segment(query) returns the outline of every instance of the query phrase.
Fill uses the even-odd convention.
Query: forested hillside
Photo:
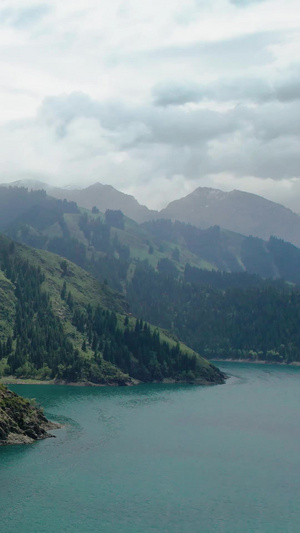
[[[79,208],[75,202],[68,202],[65,200],[58,200],[47,195],[44,190],[29,191],[22,187],[0,186],[0,230],[3,231],[17,219],[21,220],[22,215],[26,213],[33,213],[34,220],[37,221],[39,213],[41,217],[42,228],[51,225],[51,212],[56,221],[58,216],[64,213],[79,213]]]
[[[294,283],[300,283],[300,249],[289,243],[275,237],[270,237],[268,241],[252,236],[246,237],[240,234],[222,230],[220,227],[216,226],[203,230],[191,225],[176,221],[164,220],[158,220],[142,224],[157,244],[162,241],[174,242],[178,247],[183,245],[191,253],[199,259],[204,260],[215,268],[227,272],[246,272],[250,274],[256,274],[264,278],[276,279],[281,278]],[[200,263],[192,266],[201,267]]]
[[[47,249],[71,260],[94,276],[108,292],[109,287],[122,293],[135,316],[166,329],[193,349],[210,358],[218,357],[251,358],[255,360],[289,361],[298,360],[300,348],[298,336],[298,305],[300,277],[300,249],[273,236],[267,241],[234,233],[215,227],[203,230],[184,223],[159,220],[139,225],[124,216],[121,211],[108,210],[103,215],[95,206],[91,211],[78,209],[76,205],[43,196],[43,205],[38,204],[30,207],[7,225],[6,232],[15,239],[39,248]],[[138,367],[131,359],[129,364],[126,350],[133,351],[132,342],[126,332],[127,327],[136,328],[130,317],[128,325],[118,319],[116,329],[112,333],[124,347],[125,352],[112,340],[95,342],[100,335],[95,329],[93,316],[86,306],[82,311],[83,331],[68,300],[70,277],[64,276],[65,288],[60,287],[63,313],[74,328],[75,319],[77,335],[81,336],[77,348],[82,355],[85,346],[96,362],[98,352],[105,353],[106,364],[115,364],[126,374],[143,379],[158,379],[166,375],[151,361],[150,355],[143,355]],[[143,324],[134,332],[139,337],[141,330],[150,347],[155,345],[154,333]],[[75,359],[71,359],[62,375],[65,379],[77,379]],[[12,279],[7,276],[0,282],[5,285],[4,294],[12,290]],[[169,365],[167,370],[175,375],[178,370]],[[184,371],[193,373],[193,363]],[[119,304],[126,308],[126,303],[119,297]],[[84,332],[88,337],[88,344],[84,344]],[[7,313],[12,313],[12,308],[7,305]],[[163,359],[168,361],[169,355],[164,354]],[[85,369],[85,375],[90,377],[89,371]],[[22,191],[25,199],[28,194]]]
[[[238,232],[246,236],[253,236],[267,241],[272,235],[300,247],[300,216],[284,206],[258,195],[236,190],[228,192],[213,188],[199,187],[191,193],[184,197],[173,201],[160,211],[151,210],[141,204],[132,196],[123,193],[108,185],[97,183],[81,189],[67,189],[50,186],[45,183],[32,180],[20,180],[10,185],[22,188],[27,187],[34,190],[43,189],[50,195],[57,198],[76,202],[78,206],[90,209],[94,206],[104,213],[107,209],[120,210],[128,217],[139,223],[154,220],[163,219],[183,222],[204,229],[217,225],[232,232]]]
[[[126,311],[126,304],[120,295],[111,290],[106,284],[100,285],[89,275],[73,264],[50,253],[31,250],[2,237],[0,241],[0,260],[2,276],[2,288],[10,297],[0,301],[1,326],[0,331],[0,371],[2,375],[11,374],[21,377],[33,377],[74,381],[123,384],[132,382],[132,378],[143,381],[160,381],[167,378],[197,382],[222,382],[223,374],[189,349],[165,336],[145,322],[131,318]]]
[[[300,289],[262,281],[255,277],[249,279],[254,283],[248,283],[248,277],[242,278],[238,275],[229,275],[213,274],[203,283],[200,275],[198,281],[195,277],[192,283],[181,281],[169,275],[157,272],[144,262],[138,265],[128,289],[127,297],[133,311],[146,319],[171,331],[194,349],[208,358],[226,358],[260,360],[279,362],[300,361]],[[187,276],[191,277],[190,268]]]
[[[223,230],[218,226],[203,230],[187,224],[165,220],[157,220],[139,225],[124,216],[121,211],[108,210],[103,215],[96,207],[91,211],[80,211],[75,203],[55,199],[48,196],[42,191],[29,191],[21,188],[4,189],[4,194],[0,198],[1,215],[0,220],[0,229],[13,239],[37,248],[52,251],[69,259],[84,268],[103,281],[105,279],[116,289],[123,291],[135,260],[148,260],[153,267],[162,270],[173,268],[182,276],[187,263],[194,267],[209,270],[216,269],[228,272],[246,272],[273,279],[281,278],[294,283],[300,283],[300,250],[291,244],[271,236],[268,241]]]

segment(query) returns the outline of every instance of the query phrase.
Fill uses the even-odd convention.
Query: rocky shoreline
[[[2,385],[0,385],[0,445],[21,444],[29,444],[39,440],[54,437],[49,431],[60,428],[60,424],[49,421],[45,416],[42,409],[33,402],[19,396]]]

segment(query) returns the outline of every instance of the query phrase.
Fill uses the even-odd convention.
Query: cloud
[[[268,0],[230,0],[231,3],[236,6],[241,7],[246,7],[253,4],[260,3],[267,1]]]
[[[185,80],[184,82],[160,84],[154,87],[152,93],[154,103],[159,106],[182,105],[189,103],[198,103],[202,101],[209,100],[219,102],[243,102],[264,103],[276,100],[280,102],[288,102],[300,99],[300,65],[294,65],[293,67],[276,74],[275,79],[271,80],[266,78],[244,77],[221,79],[215,81],[204,85],[196,84],[192,81]]]
[[[155,204],[184,194],[201,185],[229,187],[233,181],[238,188],[255,187],[262,191],[262,184],[280,183],[288,195],[290,189],[286,184],[298,179],[300,164],[298,152],[299,140],[300,48],[298,8],[294,0],[269,0],[265,2],[231,2],[227,0],[186,0],[167,0],[158,6],[156,2],[93,0],[53,0],[43,3],[38,0],[3,0],[0,9],[0,65],[3,82],[0,87],[1,104],[0,117],[0,171],[3,181],[33,176],[58,184],[104,182],[134,194],[143,202]]]
[[[178,72],[178,66],[182,67],[184,60],[193,65],[197,69],[206,69],[209,71],[216,69],[221,72],[237,71],[239,69],[249,68],[251,66],[260,66],[273,60],[273,53],[270,46],[280,42],[283,37],[280,32],[270,32],[260,32],[253,34],[240,35],[229,38],[209,41],[196,40],[190,43],[184,43],[173,45],[167,45],[144,50],[125,51],[119,50],[112,53],[109,60],[113,66],[120,64],[126,64],[134,62],[137,66],[148,65],[148,67],[160,63],[175,62]]]
[[[96,118],[105,130],[114,136],[115,142],[121,147],[128,147],[146,143],[150,144],[189,145],[195,145],[234,131],[238,120],[232,113],[223,113],[207,109],[201,109],[190,112],[177,108],[171,109],[165,109],[155,108],[150,105],[129,105],[124,103],[111,101],[103,102],[98,102],[83,94],[71,94],[73,95],[46,99],[38,114],[40,120],[51,126],[55,126],[58,138],[64,136],[68,124],[78,117]],[[131,135],[135,130],[134,140]]]
[[[183,105],[187,103],[196,103],[200,101],[204,98],[205,90],[200,86],[191,81],[192,82],[180,82],[176,83],[169,82],[157,85],[153,88],[152,93],[153,100],[155,105],[161,106],[165,107],[171,105]]]
[[[297,68],[293,68],[290,74],[290,78],[285,80],[278,81],[275,87],[275,92],[278,100],[283,102],[287,102],[300,99],[300,64]]]
[[[263,79],[243,78],[233,78],[231,79],[222,79],[212,83],[204,85],[197,85],[192,82],[189,84],[186,80],[185,82],[162,84],[155,87],[152,92],[154,103],[160,106],[179,105],[183,105],[187,103],[197,103],[207,100],[219,102],[245,101],[260,102],[271,100],[276,98],[276,94],[273,88],[269,82]]]
[[[45,99],[35,119],[12,122],[2,127],[1,134],[3,141],[0,147],[0,170],[3,177],[2,181],[17,179],[22,175],[39,177],[56,184],[100,181],[134,194],[144,203],[149,204],[149,191],[162,183],[164,191],[169,190],[169,197],[174,199],[174,191],[189,191],[201,184],[211,184],[211,176],[227,174],[235,177],[241,184],[251,176],[259,180],[291,180],[299,176],[300,160],[299,146],[300,126],[300,109],[296,103],[271,102],[261,107],[238,106],[226,111],[216,111],[205,109],[191,109],[187,111],[184,107],[161,107],[149,105],[130,105],[114,101],[101,102],[91,99],[88,95],[76,93]],[[152,193],[152,204],[160,201],[161,194]],[[17,159],[14,155],[17,146],[22,146]]]
[[[0,10],[0,23],[7,25],[12,26],[18,29],[26,28],[36,24],[46,15],[48,15],[51,11],[51,5],[44,3],[30,5],[23,7],[10,7]]]

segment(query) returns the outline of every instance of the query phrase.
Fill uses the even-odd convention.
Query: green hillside
[[[203,230],[181,222],[172,222],[168,220],[159,220],[138,224],[118,211],[107,210],[104,215],[95,208],[92,212],[86,209],[79,209],[75,203],[55,199],[48,196],[42,191],[29,191],[18,188],[4,189],[0,198],[0,206],[3,210],[0,217],[0,229],[13,239],[39,249],[46,249],[63,256],[90,272],[102,282],[105,278],[111,286],[126,293],[126,285],[133,275],[136,263],[140,261],[146,261],[153,267],[159,271],[173,270],[180,277],[184,276],[186,265],[204,270],[219,270],[231,273],[245,272],[251,275],[255,274],[268,279],[283,279],[293,283],[300,283],[300,250],[291,244],[273,237],[266,241],[253,237],[248,237],[221,228],[217,226]],[[8,209],[7,205],[11,205],[14,209]]]
[[[201,276],[199,281],[195,275],[192,282],[183,282],[170,275],[157,272],[149,265],[141,262],[136,269],[135,274],[128,288],[127,295],[132,310],[146,319],[171,331],[191,347],[209,359],[249,359],[253,361],[286,362],[300,361],[300,287],[264,282],[258,278],[250,278],[252,284],[248,284],[249,276],[215,273],[209,273],[205,280],[201,271],[194,269]]]
[[[135,380],[148,381],[160,381],[167,379],[204,383],[223,382],[223,374],[191,350],[145,322],[128,315],[127,305],[123,297],[104,283],[100,284],[88,273],[69,261],[47,251],[35,250],[13,242],[2,236],[0,240],[0,258],[1,270],[0,289],[4,295],[0,302],[0,373],[5,376],[11,374],[21,378],[54,379],[69,382],[83,381],[95,383],[130,384]]]
[[[98,280],[102,288],[101,305],[110,308],[113,302],[115,312],[130,312],[167,331],[193,349],[209,358],[226,357],[285,362],[299,361],[300,348],[298,310],[300,275],[300,249],[272,236],[269,241],[245,236],[215,227],[204,230],[179,222],[160,220],[139,224],[125,217],[121,211],[108,210],[104,214],[95,209],[78,209],[76,204],[50,198],[44,195],[41,202],[15,214],[15,219],[6,226],[6,233],[17,240],[38,248],[47,249],[75,263]],[[106,354],[104,359],[135,378],[138,374],[141,380],[163,379],[153,360],[150,375],[141,366],[137,372],[136,364],[129,365],[127,356],[124,352],[120,361],[115,342],[100,346],[100,352]],[[61,284],[56,291],[57,300],[52,296],[52,308],[62,317],[66,316],[70,325],[65,326],[67,333],[74,336],[76,349],[81,353],[84,340],[79,328],[75,334],[69,308],[66,302],[61,303]],[[84,309],[83,329],[89,332],[89,345],[93,343],[94,330],[93,321],[87,310],[85,296],[76,295]],[[154,331],[146,327],[144,337],[148,336],[148,343],[155,347]],[[67,278],[65,292],[72,294],[76,288],[69,287],[71,280]],[[135,319],[128,317],[128,327],[135,330]],[[124,319],[118,319],[118,328],[124,332]],[[127,338],[131,351],[137,350]],[[27,203],[29,193],[22,191]],[[172,349],[179,349],[175,339]],[[41,258],[45,252],[34,252]],[[151,363],[146,356],[146,367]],[[86,353],[92,353],[87,344]],[[54,288],[52,281],[47,290]],[[105,290],[108,294],[105,301]]]

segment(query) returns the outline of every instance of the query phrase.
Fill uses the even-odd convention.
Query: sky
[[[200,186],[227,190],[238,189],[259,194],[300,212],[300,0],[150,0],[54,0],[41,2],[37,0],[0,0],[0,182],[10,182],[21,179],[35,179],[59,186],[75,185],[82,187],[98,182],[108,184],[135,197],[150,208],[162,208],[170,201],[184,196]]]

